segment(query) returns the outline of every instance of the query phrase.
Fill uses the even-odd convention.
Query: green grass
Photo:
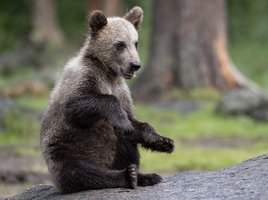
[[[215,104],[209,102],[198,111],[194,113],[184,116],[175,111],[160,110],[153,107],[140,105],[136,107],[136,113],[139,119],[149,122],[156,128],[158,132],[173,139],[175,142],[175,151],[169,155],[161,153],[153,153],[149,151],[141,150],[141,167],[146,171],[155,170],[164,172],[182,170],[211,170],[229,166],[258,155],[262,154],[268,151],[268,145],[264,142],[268,140],[267,132],[268,128],[268,123],[258,123],[246,117],[234,117],[219,115],[215,114],[214,110]],[[239,143],[239,138],[243,139],[246,138],[253,143],[246,147],[240,146],[236,147],[220,146],[218,148],[202,145],[197,142],[203,138],[216,138],[220,141],[225,141],[226,139],[235,138]],[[183,144],[185,140],[194,141],[198,141],[195,143]]]
[[[177,141],[175,144],[176,147],[173,153],[169,155],[165,154],[156,153],[152,153],[142,150],[141,153],[141,168],[146,171],[159,171],[163,173],[188,170],[213,170],[222,168],[227,167],[232,165],[243,161],[252,157],[265,153],[267,153],[268,147],[266,149],[254,149],[256,148],[248,149],[207,149],[199,147],[189,146],[183,146]]]
[[[241,136],[242,137],[268,137],[267,133],[268,127],[268,123],[257,123],[251,119],[247,117],[235,117],[216,114],[214,111],[215,104],[209,104],[200,108],[200,110],[194,113],[187,115],[183,115],[178,112],[170,110],[166,111],[157,109],[150,106],[144,106],[140,105],[136,107],[136,113],[139,118],[145,121],[149,120],[152,125],[155,126],[158,131],[168,136],[173,137],[179,138],[183,137],[192,138],[196,138],[214,135],[221,137]]]
[[[6,115],[3,121],[4,126],[5,128],[4,132],[1,132],[0,137],[0,146],[10,145],[31,144],[36,144],[38,140],[39,134],[39,128],[40,124],[39,120],[35,116],[31,114],[27,114],[23,113],[18,110],[15,110],[10,113]]]
[[[12,112],[5,116],[4,123],[5,127],[5,131],[9,133],[19,133],[22,135],[31,135],[36,133],[39,128],[39,123],[35,117],[34,115],[26,114],[23,113],[19,111],[12,111]]]
[[[46,106],[47,106],[48,102],[48,97],[36,97],[27,95],[23,95],[25,96],[22,96],[17,100],[19,104],[19,105],[29,108],[41,111],[43,111]]]
[[[213,91],[203,91],[199,90],[187,95],[181,94],[176,94],[175,97],[183,101],[199,99],[199,109],[189,114],[185,115],[171,109],[161,109],[151,105],[137,105],[134,111],[139,120],[149,122],[162,135],[172,138],[175,142],[175,150],[172,154],[156,153],[149,151],[141,150],[141,166],[143,170],[147,171],[174,172],[180,170],[211,170],[229,166],[247,159],[264,153],[268,151],[268,137],[267,133],[268,127],[268,123],[258,123],[247,117],[234,117],[216,114],[214,111],[219,96]],[[0,146],[13,145],[17,146],[16,152],[20,155],[39,156],[40,151],[36,154],[36,146],[39,142],[39,126],[40,120],[31,115],[22,115],[22,113],[14,112],[7,116],[5,120],[6,131],[0,135]],[[47,105],[47,97],[26,96],[16,99],[21,105],[41,111]],[[237,143],[240,140],[246,139],[250,143],[245,146],[241,145],[231,147],[227,144],[234,139]],[[207,145],[201,141],[205,138],[211,139],[212,144],[215,140],[221,143],[219,146],[215,145]]]

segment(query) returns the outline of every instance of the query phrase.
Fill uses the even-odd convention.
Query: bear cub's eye
[[[138,47],[138,42],[135,42],[135,46],[137,50]]]
[[[121,42],[116,43],[116,49],[118,50],[122,50],[126,47],[125,43],[121,41]]]

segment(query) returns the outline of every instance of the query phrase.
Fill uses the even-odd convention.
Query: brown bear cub
[[[135,7],[122,18],[118,17],[107,18],[102,11],[93,11],[90,15],[88,20],[89,32],[84,45],[76,56],[67,63],[51,95],[50,101],[41,125],[41,148],[53,181],[59,190],[63,193],[68,193],[91,189],[114,188],[135,188],[139,186],[151,186],[161,182],[161,177],[156,174],[143,174],[139,172],[139,159],[138,144],[147,149],[169,153],[173,151],[173,140],[160,136],[148,123],[140,122],[133,116],[131,95],[124,79],[131,79],[140,67],[140,59],[137,51],[138,39],[137,31],[143,19],[143,10],[139,7]]]

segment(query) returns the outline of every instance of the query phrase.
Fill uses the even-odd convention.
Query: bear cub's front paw
[[[138,174],[138,170],[137,165],[133,164],[132,164],[126,169],[127,171],[127,178],[129,183],[129,187],[132,189],[136,189],[137,188]]]
[[[161,137],[160,140],[156,141],[155,146],[156,150],[163,152],[165,152],[169,153],[173,152],[174,148],[174,143],[172,139],[165,137]]]
[[[159,136],[161,137],[157,137],[148,142],[144,144],[143,143],[143,147],[148,148],[146,149],[151,149],[153,151],[164,152],[169,153],[173,152],[174,148],[174,145],[173,140],[169,139],[170,138]]]

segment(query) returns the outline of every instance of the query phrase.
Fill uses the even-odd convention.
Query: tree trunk
[[[138,79],[133,86],[134,97],[141,100],[145,100],[157,98],[173,87],[174,78],[173,73],[171,69],[174,64],[175,50],[176,39],[175,34],[175,29],[176,9],[173,8],[177,6],[177,1],[172,0],[168,1],[160,0],[154,0],[153,3],[152,30],[152,34],[150,48],[149,62],[147,66],[141,74],[140,74]]]
[[[148,65],[133,86],[134,97],[140,100],[155,100],[162,97],[173,88],[179,88],[188,91],[197,88],[215,88],[224,93],[223,98],[219,105],[218,110],[229,113],[236,114],[251,114],[258,110],[268,110],[268,99],[258,87],[242,75],[233,64],[228,52],[226,34],[226,8],[224,0],[172,0],[168,1],[162,0],[155,0],[153,6],[153,24],[151,44],[151,51]],[[266,115],[268,120],[268,113]]]
[[[122,0],[87,0],[87,4],[88,10],[100,10],[104,11],[107,16],[117,16],[122,14]]]
[[[196,88],[205,88],[209,87],[221,90],[229,90],[241,86],[242,78],[238,71],[234,69],[232,62],[230,61],[226,45],[225,7],[224,0],[205,0],[201,1],[191,0],[170,0],[168,3],[163,0],[155,0],[153,8],[153,26],[151,46],[151,52],[148,66],[140,78],[134,86],[134,90],[142,94],[143,97],[154,95],[160,95],[165,91],[167,91],[173,87],[178,87],[182,89],[189,90]]]
[[[178,6],[179,6],[177,32],[177,37],[179,41],[177,44],[175,61],[178,66],[176,73],[178,84],[182,89],[191,89],[201,87],[215,87],[219,89],[231,89],[238,86],[238,83],[235,76],[230,68],[230,62],[226,47],[225,13],[224,4],[224,0],[205,0],[207,1],[180,0]]]
[[[63,35],[59,27],[56,16],[55,11],[55,9],[54,0],[35,0],[34,3],[34,7],[33,26],[34,28],[32,34],[32,40],[36,43],[43,43],[47,44],[58,45],[62,43],[63,41]]]

